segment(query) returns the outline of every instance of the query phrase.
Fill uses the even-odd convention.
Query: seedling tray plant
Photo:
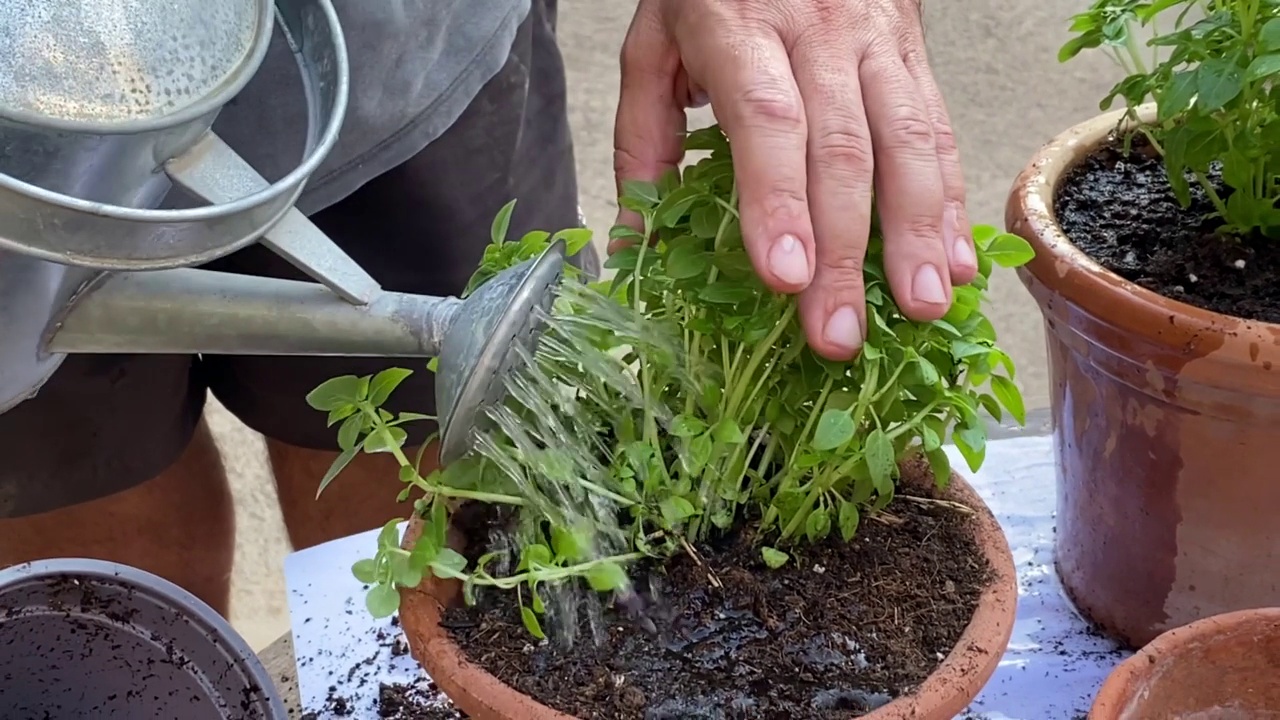
[[[793,297],[771,294],[760,285],[742,246],[728,140],[714,127],[689,135],[688,148],[706,157],[661,182],[626,185],[620,203],[643,218],[643,232],[620,225],[611,234],[632,243],[608,259],[614,278],[588,285],[570,273],[536,352],[524,357],[506,383],[510,394],[467,459],[424,477],[404,449],[403,425],[422,416],[393,416],[380,407],[408,371],[392,369],[371,378],[334,378],[308,397],[337,426],[345,458],[357,452],[389,452],[398,459],[413,513],[405,539],[389,521],[374,556],[354,567],[374,614],[400,612],[413,652],[463,711],[480,718],[680,718],[708,716],[820,718],[842,710],[846,716],[949,718],[964,708],[989,676],[1009,639],[1015,602],[1011,557],[994,518],[953,471],[942,445],[951,439],[972,471],[985,460],[986,415],[1024,420],[1013,367],[979,306],[993,265],[1016,266],[1032,257],[1026,241],[984,226],[974,229],[981,274],[971,286],[956,287],[954,305],[943,320],[916,323],[900,314],[883,273],[883,239],[874,231],[865,269],[869,332],[861,354],[850,363],[825,361],[806,346]],[[576,250],[590,240],[586,231],[538,232],[507,241],[510,204],[495,219],[491,244],[471,288],[559,240]]]
[[[1058,570],[1081,611],[1117,638],[1135,647],[1174,627],[1220,612],[1280,604],[1269,548],[1279,546],[1280,532],[1267,509],[1280,498],[1273,471],[1280,460],[1280,381],[1276,376],[1280,331],[1280,130],[1280,4],[1272,0],[1098,0],[1071,21],[1074,36],[1060,51],[1065,62],[1084,50],[1109,52],[1123,76],[1101,106],[1125,105],[1068,131],[1041,150],[1016,182],[1007,210],[1007,227],[1032,243],[1037,257],[1019,271],[1046,319],[1059,461]]]

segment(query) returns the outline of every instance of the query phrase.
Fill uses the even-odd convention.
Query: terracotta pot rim
[[[1116,328],[1134,334],[1148,342],[1180,353],[1184,341],[1155,331],[1172,323],[1192,333],[1222,336],[1224,352],[1214,353],[1214,361],[1254,373],[1259,369],[1250,357],[1250,345],[1274,343],[1280,336],[1280,325],[1222,314],[1171,299],[1122,278],[1099,264],[1071,242],[1056,220],[1054,197],[1064,175],[1111,137],[1114,131],[1154,120],[1156,105],[1148,104],[1137,108],[1138,122],[1128,119],[1124,109],[1101,114],[1067,129],[1040,148],[1014,182],[1006,208],[1006,228],[1031,242],[1037,257],[1016,271],[1024,285],[1034,293],[1037,283],[1046,286],[1077,309]],[[1115,312],[1116,305],[1123,305],[1129,312]]]
[[[991,580],[980,597],[973,617],[949,654],[913,693],[899,698],[884,707],[862,717],[866,720],[948,720],[963,711],[992,676],[1010,641],[1016,612],[1018,590],[1013,557],[1002,528],[982,499],[962,477],[954,473],[948,492],[953,499],[973,508],[973,533],[992,571]],[[444,606],[437,595],[458,598],[458,581],[443,581],[449,586],[442,590],[434,578],[418,588],[402,590],[402,624],[409,635],[412,653],[436,682],[465,711],[478,720],[578,720],[523,695],[471,662],[438,622]],[[465,695],[460,703],[454,693]],[[480,707],[464,707],[466,701]]]
[[[1134,687],[1158,665],[1163,657],[1176,654],[1178,650],[1242,628],[1260,624],[1275,626],[1280,624],[1280,606],[1240,610],[1207,617],[1165,632],[1114,668],[1102,685],[1091,708],[1089,717],[1094,720],[1116,717],[1132,699],[1130,689]]]

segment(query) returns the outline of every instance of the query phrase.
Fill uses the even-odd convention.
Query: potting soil
[[[1273,323],[1280,322],[1280,242],[1256,233],[1235,241],[1215,235],[1223,224],[1220,219],[1209,217],[1215,210],[1206,193],[1190,175],[1192,205],[1184,210],[1172,192],[1163,161],[1143,136],[1134,136],[1129,154],[1117,140],[1085,159],[1062,179],[1055,202],[1056,218],[1070,241],[1107,269],[1162,296],[1230,316]],[[1215,171],[1208,176],[1224,199],[1230,194]]]
[[[991,572],[974,541],[969,516],[950,507],[898,500],[881,516],[865,519],[852,544],[836,537],[797,552],[780,571],[763,566],[749,527],[717,545],[700,548],[700,562],[681,555],[662,568],[632,569],[647,605],[641,622],[628,613],[606,610],[601,644],[580,642],[567,651],[552,643],[537,643],[523,627],[513,592],[483,592],[476,607],[451,610],[444,623],[470,658],[503,682],[553,708],[585,720],[670,720],[783,718],[807,720],[858,717],[916,688],[954,647],[972,617]],[[578,635],[590,637],[589,617],[578,614]],[[929,472],[912,465],[913,474]]]

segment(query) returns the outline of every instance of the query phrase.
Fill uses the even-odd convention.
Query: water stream
[[[543,520],[559,528],[571,529],[584,547],[582,562],[631,552],[629,526],[619,520],[639,497],[636,478],[627,478],[616,470],[627,463],[624,438],[631,437],[649,416],[664,428],[673,416],[654,380],[647,387],[638,368],[644,363],[663,368],[684,368],[681,330],[648,317],[579,282],[566,281],[553,311],[545,316],[546,332],[533,352],[524,351],[506,382],[508,402],[488,412],[489,426],[480,435],[476,449],[513,486],[526,503],[520,524],[500,530],[508,537],[490,537],[491,549],[508,548],[501,571],[515,568],[515,548],[524,547],[539,529],[531,520]],[[579,580],[543,585],[540,597],[547,610],[542,626],[550,639],[566,649],[574,644],[578,617],[585,612],[596,643],[604,641],[601,597]],[[674,382],[688,381],[677,373]]]

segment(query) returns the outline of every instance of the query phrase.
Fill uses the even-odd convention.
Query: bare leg
[[[317,499],[316,493],[320,480],[339,453],[305,449],[269,440],[268,447],[283,514],[290,539],[295,549],[301,549],[380,527],[394,518],[407,518],[412,509],[410,502],[397,503],[396,499],[404,486],[398,477],[399,465],[390,454],[358,455]],[[424,455],[421,471],[424,475],[435,468],[435,447],[430,447]],[[415,448],[406,452],[412,459],[417,452]]]
[[[59,510],[15,519],[0,519],[0,567],[41,559],[78,557],[118,562],[151,572],[190,591],[225,616],[228,610],[234,545],[234,509],[223,467],[209,430],[202,422],[180,459],[160,476],[123,492]]]

